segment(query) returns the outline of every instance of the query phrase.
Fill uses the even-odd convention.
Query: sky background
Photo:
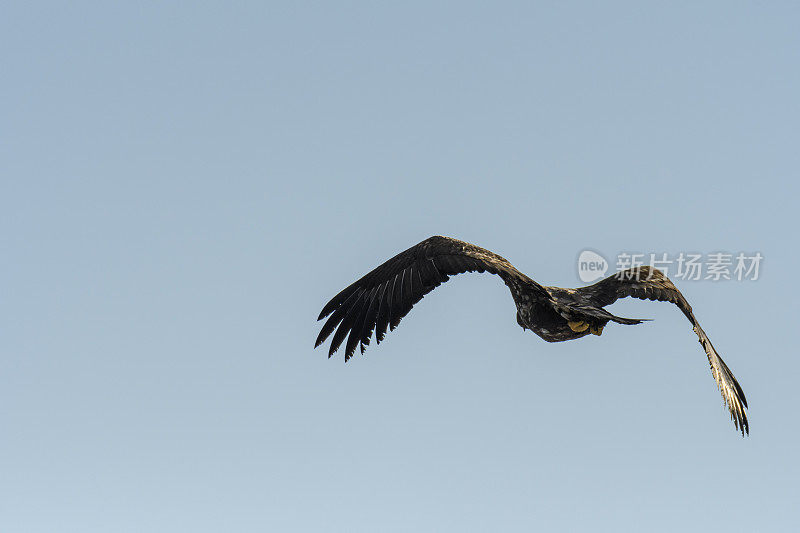
[[[7,2],[0,13],[0,526],[2,532],[343,531],[795,531],[800,517],[797,410],[797,217],[800,105],[800,9],[795,2],[613,3],[346,2],[90,3]],[[575,258],[586,247],[611,256],[622,250],[760,252],[765,256],[758,282],[677,282],[708,334],[743,386],[750,404],[751,437],[742,439],[732,425],[696,338],[681,313],[671,305],[631,300],[613,304],[615,314],[656,319],[639,327],[610,325],[602,336],[551,345],[517,326],[512,298],[499,279],[486,274],[457,276],[424,299],[383,342],[347,363],[313,347],[319,310],[337,292],[386,259],[433,234],[451,235],[490,248],[545,285],[578,286]]]

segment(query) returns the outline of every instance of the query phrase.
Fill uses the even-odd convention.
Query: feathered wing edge
[[[323,343],[335,330],[329,351],[329,357],[335,353],[347,337],[344,360],[348,361],[359,344],[362,354],[369,343],[374,329],[377,344],[382,341],[388,329],[393,331],[411,308],[427,294],[454,275],[467,272],[488,272],[499,275],[508,283],[522,281],[545,298],[550,298],[543,288],[516,270],[507,260],[492,252],[468,243],[447,237],[433,236],[391,258],[343,290],[326,304],[317,320],[321,320],[329,315],[316,340],[315,347]]]
[[[749,425],[746,413],[747,401],[744,392],[733,374],[718,353],[695,317],[691,307],[682,294],[660,270],[646,266],[623,271],[589,286],[578,289],[583,295],[592,299],[600,306],[609,305],[620,298],[628,296],[646,300],[654,300],[671,302],[679,308],[691,323],[701,345],[706,353],[714,379],[728,408],[736,429],[744,435],[749,433]]]
[[[740,385],[729,368],[719,355],[708,337],[699,324],[695,321],[693,328],[708,358],[712,374],[717,384],[722,396],[728,407],[731,417],[737,429],[741,431],[742,435],[749,434],[749,425],[745,409],[748,407],[745,395]]]

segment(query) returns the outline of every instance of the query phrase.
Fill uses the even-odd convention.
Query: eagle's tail
[[[651,319],[625,318],[614,315],[603,308],[593,307],[581,307],[580,311],[596,319],[608,321],[612,321],[616,323],[627,325],[635,325],[643,322],[653,320]]]

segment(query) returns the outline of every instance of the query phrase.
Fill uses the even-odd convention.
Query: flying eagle
[[[592,285],[575,289],[542,286],[518,270],[506,259],[492,252],[469,243],[447,237],[433,236],[388,260],[340,292],[324,306],[317,320],[329,316],[316,339],[315,348],[321,344],[336,330],[329,349],[329,357],[335,353],[346,337],[345,361],[349,360],[358,345],[363,353],[374,332],[378,344],[383,340],[388,328],[392,331],[417,302],[451,276],[467,272],[488,272],[498,275],[509,288],[517,309],[516,320],[523,329],[529,329],[548,342],[559,342],[580,338],[590,334],[599,335],[609,321],[627,325],[640,324],[643,320],[615,316],[603,308],[627,296],[647,300],[667,301],[676,305],[690,321],[708,358],[713,376],[729,409],[733,422],[742,435],[750,433],[746,414],[747,402],[742,389],[730,370],[719,355],[696,319],[689,304],[681,293],[661,271],[646,265],[619,272]]]

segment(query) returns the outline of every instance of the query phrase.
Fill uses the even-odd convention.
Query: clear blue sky
[[[791,531],[800,517],[797,408],[797,217],[800,105],[800,9],[792,2],[648,5],[641,3],[239,3],[17,3],[5,3],[0,18],[0,466],[0,528],[3,532],[276,531]],[[611,307],[618,314],[656,319],[641,326],[609,326],[603,336],[551,345],[517,326],[512,300],[500,280],[488,275],[461,275],[426,297],[384,342],[348,363],[313,348],[319,310],[333,294],[387,258],[432,234],[451,235],[493,249],[544,285],[579,286],[574,262],[579,251],[760,251],[765,259],[757,282],[679,282],[704,327],[742,384],[750,402],[751,437],[743,440],[733,429],[698,342],[678,310],[666,304],[626,300]]]

